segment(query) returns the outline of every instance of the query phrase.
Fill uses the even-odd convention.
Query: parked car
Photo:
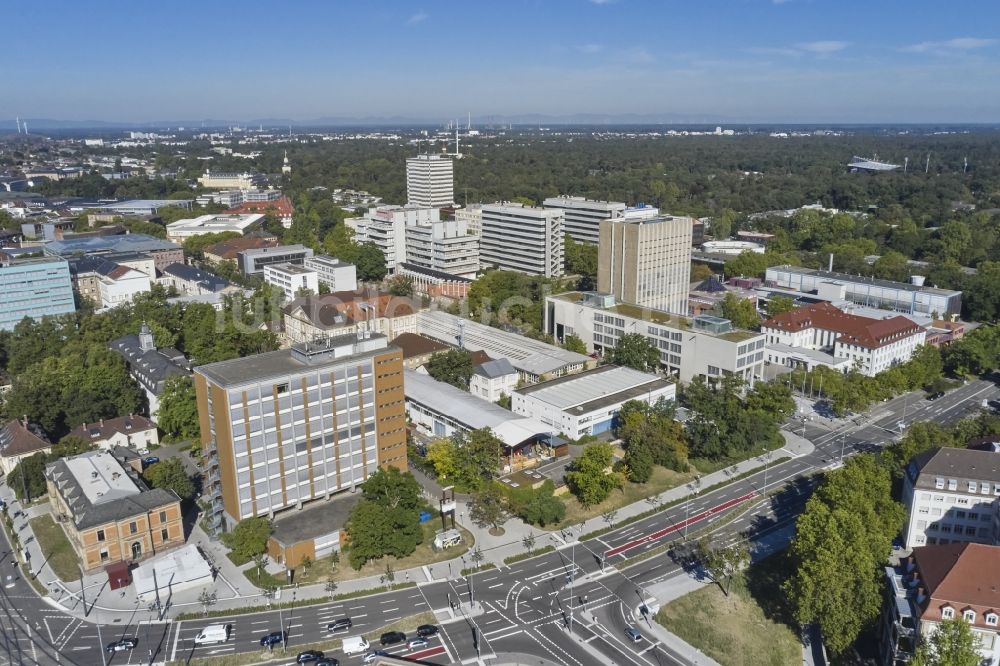
[[[325,657],[316,661],[315,666],[339,666],[339,660],[329,657]]]
[[[260,645],[263,647],[271,647],[277,644],[283,643],[285,639],[285,632],[281,631],[274,631],[260,638]]]
[[[298,653],[295,663],[302,664],[318,661],[324,657],[324,652],[317,650],[308,650]]]
[[[327,631],[334,632],[348,630],[352,628],[352,620],[349,618],[341,618],[332,622],[327,625]]]
[[[642,635],[638,629],[630,626],[625,628],[625,636],[635,643],[642,641],[643,639]]]
[[[148,456],[142,459],[142,463],[144,467],[148,467],[161,461],[158,456]]]
[[[107,644],[106,651],[111,654],[122,651],[126,651],[134,649],[136,647],[137,643],[136,639],[132,638],[123,638]]]
[[[425,624],[418,627],[416,631],[417,635],[421,637],[427,637],[432,636],[438,633],[439,629],[434,625]]]
[[[363,659],[363,663],[367,664],[375,661],[380,657],[384,656],[388,656],[388,652],[381,650],[375,650],[364,654]]]
[[[946,394],[942,391],[938,391],[928,395],[927,398],[929,400],[936,400],[944,396]]]
[[[398,644],[406,641],[406,637],[405,633],[397,631],[392,631],[381,634],[380,643],[383,646]]]
[[[408,648],[411,650],[427,647],[429,644],[427,639],[422,637],[416,637],[418,638],[411,639],[408,644]]]

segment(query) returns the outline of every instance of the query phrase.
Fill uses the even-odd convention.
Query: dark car
[[[432,636],[438,633],[439,629],[433,625],[426,624],[418,627],[416,631],[417,635],[423,637],[427,637]]]
[[[391,645],[404,642],[406,641],[406,637],[405,633],[397,631],[383,633],[380,638],[380,643],[382,646]]]
[[[260,645],[264,647],[270,647],[276,644],[283,643],[285,638],[285,633],[282,631],[274,631],[260,638]]]
[[[297,663],[302,664],[318,661],[324,657],[324,652],[317,650],[306,650],[298,654],[296,660]]]
[[[333,622],[332,622],[327,625],[327,631],[334,632],[348,630],[352,628],[352,620],[349,618],[341,618]]]
[[[936,400],[944,396],[946,394],[942,391],[937,391],[939,392],[932,393],[927,396],[928,401],[929,400]]]
[[[339,660],[329,657],[325,657],[316,661],[315,666],[339,666]]]
[[[148,467],[161,461],[157,456],[148,456],[142,459],[142,463],[144,467]]]
[[[137,641],[133,638],[123,638],[110,643],[106,647],[106,651],[112,654],[121,651],[133,650],[137,646]]]

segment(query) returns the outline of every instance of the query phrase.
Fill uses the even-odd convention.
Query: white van
[[[351,637],[344,637],[342,644],[342,650],[347,655],[351,655],[365,652],[369,650],[370,646],[369,642],[362,636],[353,636]]]
[[[195,637],[194,642],[197,645],[216,643],[223,643],[227,641],[230,635],[231,625],[227,624],[216,624],[207,626]]]

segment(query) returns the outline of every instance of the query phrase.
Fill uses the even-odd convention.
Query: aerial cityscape
[[[222,5],[181,1],[170,6],[40,3],[8,10],[11,59],[0,102],[0,665],[329,666],[1000,666],[1000,36],[1000,6],[773,0],[688,4],[617,0],[520,1],[491,5],[444,0]]]

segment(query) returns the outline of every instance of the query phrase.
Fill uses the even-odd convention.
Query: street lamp
[[[687,538],[688,525],[690,516],[690,506],[692,499],[696,499],[699,487],[700,487],[700,477],[696,477],[690,486],[694,491],[694,496],[693,498],[689,496],[688,500],[685,504],[685,513],[684,536],[685,542]]]
[[[846,440],[846,431],[841,436],[840,460],[841,463],[843,463],[844,455],[844,451]]]

